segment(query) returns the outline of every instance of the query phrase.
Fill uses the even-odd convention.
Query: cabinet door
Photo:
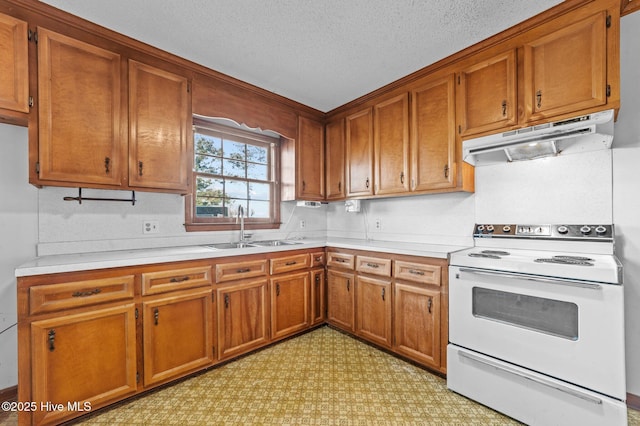
[[[308,272],[299,272],[301,273],[290,274],[270,279],[271,287],[271,334],[273,339],[280,338],[308,328],[310,319],[309,310],[310,286],[310,276]]]
[[[433,289],[424,286],[395,283],[394,300],[394,315],[395,327],[394,348],[398,353],[408,356],[416,361],[436,368],[440,368],[440,288]]]
[[[531,121],[602,105],[607,102],[606,91],[606,47],[607,41],[606,10],[595,15],[557,30],[525,45],[524,52],[524,82],[526,119]],[[558,24],[552,24],[557,28]]]
[[[20,112],[29,112],[28,99],[28,56],[27,23],[7,15],[0,14],[0,48],[0,109],[7,109]]]
[[[322,123],[303,117],[299,117],[298,124],[298,137],[296,145],[296,151],[297,167],[296,179],[297,199],[308,200],[324,200],[325,196],[324,139],[324,127]]]
[[[126,108],[122,106],[120,55],[42,28],[38,28],[38,148],[39,180],[56,181],[86,185],[120,185],[126,156],[126,117],[122,114]]]
[[[130,186],[184,192],[188,187],[189,160],[192,147],[189,138],[191,131],[190,97],[187,78],[138,62],[130,60],[129,65],[129,182]]]
[[[326,306],[326,295],[325,288],[326,284],[325,271],[324,269],[317,269],[310,272],[311,278],[311,326],[325,322]]]
[[[268,283],[266,279],[242,281],[219,288],[216,293],[217,300],[218,330],[218,355],[220,360],[235,356],[261,346],[269,342],[268,321],[268,302],[267,289]]]
[[[143,301],[144,369],[144,385],[148,386],[175,378],[211,364],[213,360],[212,328],[211,324],[212,318],[212,297],[210,289],[202,289],[195,291],[178,292],[162,297],[158,297]]]
[[[516,55],[515,50],[511,50],[486,60],[478,62],[460,72],[458,81],[459,87],[458,105],[459,125],[459,133],[463,136],[498,129],[516,124],[517,118],[517,98]]]
[[[326,139],[325,143],[326,153],[326,196],[327,200],[336,200],[345,198],[345,123],[344,119],[337,119],[326,124]]]
[[[408,94],[403,94],[374,105],[374,166],[375,181],[374,194],[391,194],[409,191],[409,107]]]
[[[391,338],[392,329],[391,324],[391,313],[392,309],[391,298],[391,282],[388,280],[375,279],[358,275],[356,282],[356,334],[374,343],[390,348],[392,343]]]
[[[347,176],[347,196],[361,196],[373,194],[373,127],[372,110],[369,108],[349,116],[346,119],[346,154]]]
[[[355,296],[354,298],[355,289],[354,274],[346,273],[329,269],[327,272],[327,320],[334,325],[349,331],[354,331],[354,308]]]
[[[31,326],[32,390],[31,400],[36,402],[39,408],[44,403],[62,404],[62,410],[36,410],[33,414],[33,424],[50,423],[57,423],[66,418],[77,416],[77,411],[85,409],[84,402],[90,403],[93,410],[136,391],[136,328],[134,303],[121,306],[94,310],[78,314],[66,315],[33,322]],[[68,402],[79,402],[79,407],[68,406]]]
[[[411,190],[420,191],[454,187],[456,183],[455,156],[455,101],[454,96],[455,78],[454,74],[444,78],[432,81],[412,91],[411,162]]]

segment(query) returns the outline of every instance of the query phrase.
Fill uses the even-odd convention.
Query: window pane
[[[225,188],[227,196],[231,198],[238,199],[247,199],[248,195],[248,182],[235,180],[226,180]]]
[[[268,201],[255,201],[251,200],[250,205],[249,213],[249,217],[256,218],[270,218],[270,206]]]
[[[262,147],[253,145],[247,145],[247,161],[264,164],[267,164],[268,160],[268,152],[266,147]]]
[[[249,183],[249,198],[252,200],[264,200],[268,201],[270,198],[270,184],[254,183]]]
[[[196,153],[204,153],[213,155],[218,156],[222,156],[222,140],[219,138],[197,133],[195,136],[195,149]]]
[[[240,160],[224,159],[223,162],[223,175],[227,176],[246,178],[246,163]]]
[[[224,140],[223,151],[223,156],[226,158],[242,161],[246,161],[245,153],[245,149],[246,145],[245,144],[228,140]]]
[[[247,179],[264,180],[268,180],[268,169],[267,165],[264,165],[248,163],[247,166]]]
[[[196,154],[195,159],[194,167],[195,171],[208,173],[222,175],[222,167],[221,159],[217,157],[212,157],[205,155],[200,154]]]

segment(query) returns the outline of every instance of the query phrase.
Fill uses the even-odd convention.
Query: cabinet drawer
[[[325,265],[325,257],[326,257],[324,252],[317,252],[315,253],[310,253],[311,263],[311,267],[320,267]]]
[[[30,307],[30,314],[49,312],[124,299],[133,298],[134,294],[134,275],[116,277],[38,286],[31,287],[29,291]]]
[[[181,289],[185,289],[208,285],[212,283],[210,265],[204,267],[200,267],[179,269],[175,269],[164,271],[150,272],[142,274],[142,294],[147,295],[161,293]]]
[[[389,277],[391,276],[391,259],[387,259],[374,257],[361,256],[357,256],[356,261],[356,270],[359,272]]]
[[[216,265],[216,283],[224,282],[265,275],[267,274],[267,260],[265,259],[258,260],[226,263]]]
[[[355,256],[351,254],[342,253],[336,252],[327,252],[327,266],[330,266],[344,268],[352,270],[354,269],[355,260]]]
[[[433,285],[440,285],[441,281],[441,266],[430,265],[403,261],[395,261],[394,275],[396,279],[404,280]]]
[[[270,261],[270,273],[273,275],[286,272],[308,268],[311,262],[311,256],[306,253],[304,254],[294,255],[272,259]]]

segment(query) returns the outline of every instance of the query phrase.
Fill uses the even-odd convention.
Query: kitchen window
[[[186,199],[186,227],[188,231],[228,230],[239,229],[238,210],[243,207],[245,219],[245,228],[250,229],[278,228],[280,224],[278,177],[279,139],[269,136],[233,127],[229,127],[199,119],[194,119],[194,158],[192,174],[193,191]]]

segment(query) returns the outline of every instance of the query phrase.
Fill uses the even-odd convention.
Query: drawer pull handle
[[[49,351],[51,351],[51,352],[55,350],[55,344],[54,346],[55,341],[55,337],[56,333],[54,329],[50,329],[48,333],[48,337]]]
[[[432,311],[432,303],[433,305],[432,297],[429,297],[428,304],[428,311],[431,315]]]
[[[144,165],[142,161],[139,161],[138,164],[138,172],[139,176],[143,176],[143,169]]]
[[[159,308],[155,308],[154,311],[154,324],[157,326],[159,322]]]
[[[178,283],[186,281],[187,281],[191,278],[189,276],[186,276],[182,277],[175,277],[170,279],[170,282],[173,283]]]
[[[411,269],[407,271],[409,272],[408,273],[415,275],[423,276],[425,275],[424,271],[414,270],[415,269]]]
[[[316,262],[320,262],[322,261],[322,257],[320,256],[316,257],[315,260]]]
[[[347,262],[347,260],[340,258],[334,258],[335,263],[336,262],[343,263]]]
[[[251,271],[251,269],[249,268],[242,268],[237,270],[237,273],[246,273]]]
[[[366,266],[373,268],[379,268],[380,266],[379,264],[373,263],[366,263]]]
[[[105,168],[105,173],[108,174],[110,173],[110,161],[111,163],[110,157],[105,157],[105,162],[104,160]]]
[[[72,292],[72,297],[85,297],[99,294],[102,290],[99,288],[94,288],[96,289],[85,291],[77,291],[73,293]]]
[[[383,301],[385,301],[385,290],[387,289],[383,288],[382,287],[381,296]]]
[[[297,264],[297,261],[289,261],[291,262],[286,262],[285,265],[287,266],[291,266]]]
[[[350,279],[347,279],[347,290],[349,293],[350,289]]]
[[[537,108],[541,108],[542,97],[542,93],[541,90],[538,90],[536,93],[536,100]]]

